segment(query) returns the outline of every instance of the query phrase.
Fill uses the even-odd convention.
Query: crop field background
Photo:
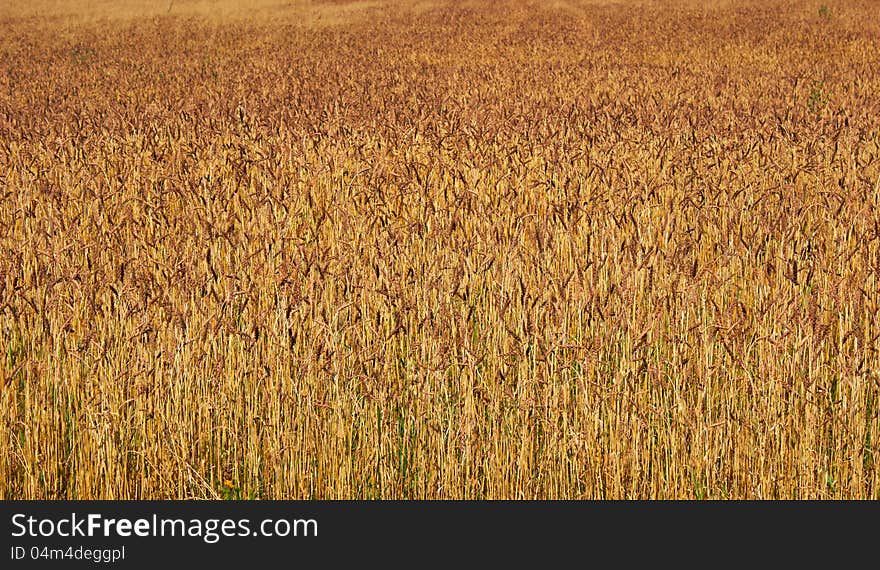
[[[0,498],[507,498],[880,498],[880,282],[880,4],[873,0],[715,1],[212,1],[3,0],[0,11]]]

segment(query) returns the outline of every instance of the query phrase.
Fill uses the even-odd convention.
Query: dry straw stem
[[[0,498],[788,498],[880,498],[878,474],[880,201],[880,36],[873,2],[839,0],[821,17],[814,2],[499,2],[257,3],[219,17],[181,0],[118,13],[124,3],[56,2],[30,14],[5,4],[0,23]]]

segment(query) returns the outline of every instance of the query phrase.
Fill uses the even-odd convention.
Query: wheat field
[[[880,7],[874,0],[656,1],[256,1],[39,0],[0,7],[0,499],[256,498],[261,499],[674,499],[880,498],[880,353]]]

